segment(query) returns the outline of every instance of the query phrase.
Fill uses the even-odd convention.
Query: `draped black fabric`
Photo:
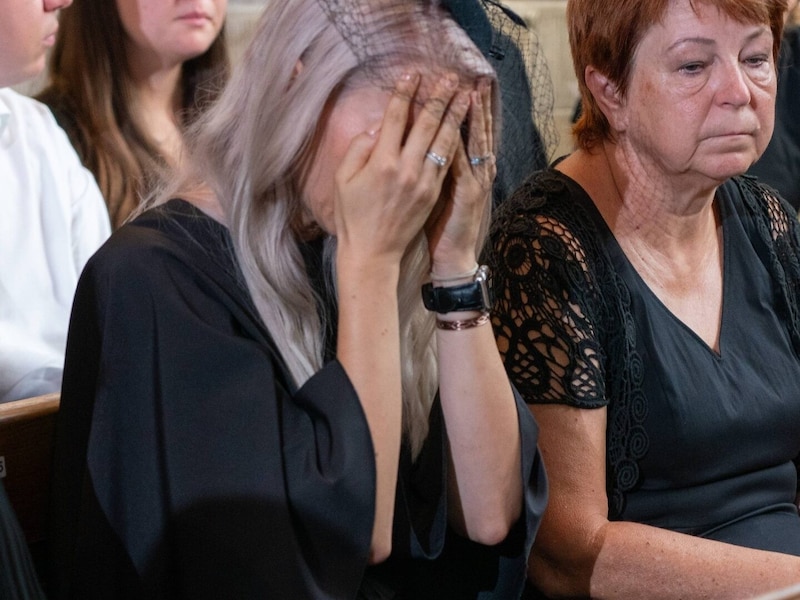
[[[431,432],[422,455],[412,464],[405,449],[398,484],[394,542],[390,576],[365,575],[374,513],[375,469],[370,434],[357,396],[342,366],[334,359],[296,390],[279,353],[256,312],[238,270],[227,230],[185,202],[174,200],[123,226],[86,266],[77,291],[69,335],[61,407],[57,423],[51,509],[50,588],[53,598],[192,598],[355,599],[363,582],[407,582],[432,558],[446,559],[446,438],[438,401],[431,414]],[[489,590],[524,575],[525,559],[542,512],[546,492],[536,449],[536,425],[518,398],[527,490],[525,512],[507,543],[484,562],[483,572],[513,563],[492,581]],[[469,597],[478,597],[487,584],[482,580]]]
[[[37,574],[24,536],[4,488],[2,479],[0,477],[0,599],[19,600],[41,600],[45,598],[38,580]]]
[[[725,289],[720,354],[716,355],[665,309],[636,274],[591,200],[577,183],[552,168],[533,177],[499,209],[493,226],[491,251],[496,299],[495,324],[500,343],[509,349],[505,358],[509,375],[528,403],[561,403],[587,409],[607,406],[607,484],[610,518],[637,521],[750,546],[800,554],[800,518],[794,502],[797,487],[796,465],[800,448],[800,396],[795,383],[800,374],[800,344],[798,310],[800,239],[792,208],[749,177],[736,178],[720,187],[716,200],[723,224]]]

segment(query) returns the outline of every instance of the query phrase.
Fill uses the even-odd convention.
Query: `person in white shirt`
[[[84,168],[64,132],[44,105],[9,88],[35,76],[44,68],[47,48],[53,44],[58,27],[57,12],[70,4],[72,0],[0,0],[0,126],[0,254],[0,403],[59,390],[70,310],[79,275],[86,261],[110,234],[110,222],[104,201],[91,173]]]

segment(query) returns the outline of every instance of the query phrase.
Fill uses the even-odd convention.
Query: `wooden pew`
[[[16,513],[19,522],[33,553],[36,546],[42,546],[46,536],[48,493],[55,421],[60,402],[60,394],[53,393],[0,404],[0,476],[10,501]]]

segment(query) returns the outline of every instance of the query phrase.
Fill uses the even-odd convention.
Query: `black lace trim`
[[[492,264],[495,301],[493,323],[508,374],[528,403],[562,403],[581,408],[608,407],[607,448],[607,486],[610,518],[620,517],[624,508],[626,494],[636,487],[640,479],[639,460],[646,455],[650,443],[643,424],[649,410],[642,388],[644,372],[642,358],[636,350],[636,331],[628,288],[617,273],[606,250],[608,232],[586,193],[574,182],[552,169],[533,175],[497,212],[493,222],[487,259]],[[796,223],[788,206],[751,178],[740,178],[726,190],[741,198],[735,203],[751,214],[754,226],[753,237],[761,240],[765,263],[782,289],[786,313],[796,351],[800,351],[797,299],[800,295],[800,246]]]

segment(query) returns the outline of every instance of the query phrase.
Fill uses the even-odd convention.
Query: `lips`
[[[193,11],[181,15],[177,18],[180,20],[187,20],[191,21],[198,20],[211,20],[211,17],[206,13],[202,11]]]

